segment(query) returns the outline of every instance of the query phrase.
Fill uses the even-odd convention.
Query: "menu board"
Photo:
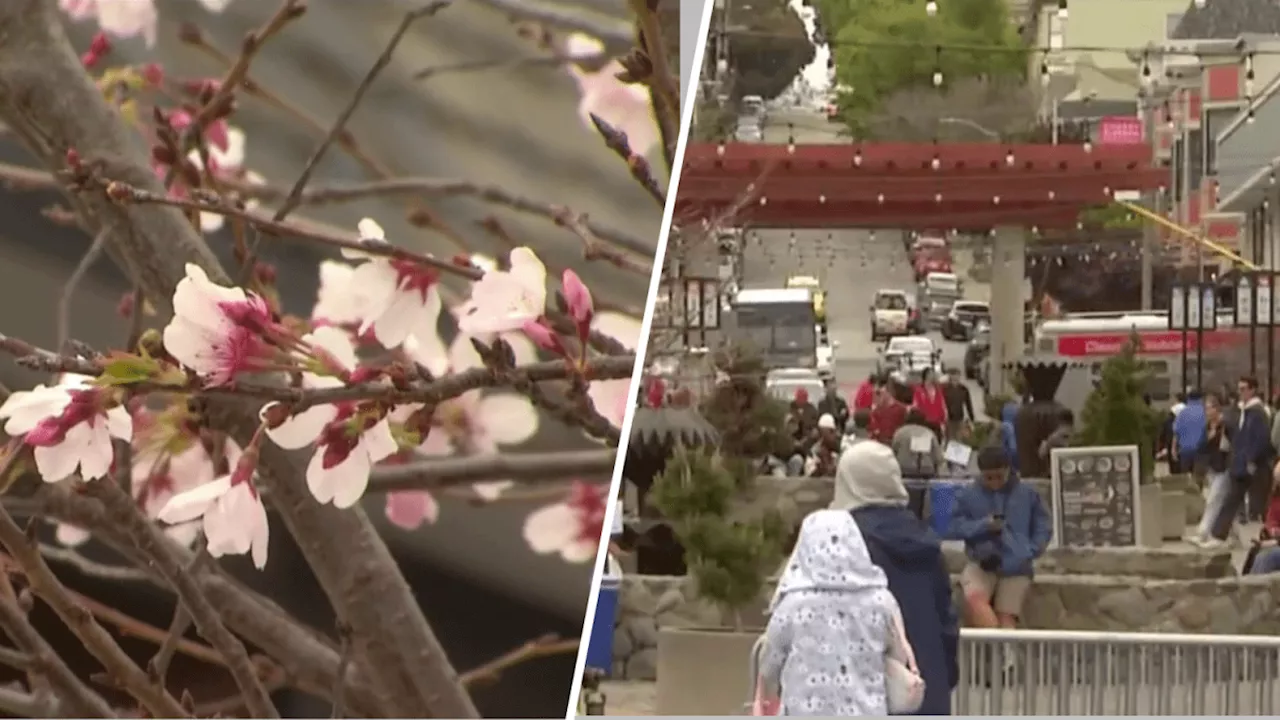
[[[1137,446],[1106,446],[1102,447],[1078,447],[1053,449],[1051,453],[1052,509],[1054,532],[1053,545],[1066,547],[1113,547],[1136,546],[1138,542],[1140,515],[1137,511],[1140,472]]]

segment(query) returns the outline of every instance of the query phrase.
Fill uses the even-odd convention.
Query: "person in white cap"
[[[841,438],[837,423],[833,415],[828,412],[820,417],[818,423],[818,438],[814,445],[806,465],[806,475],[816,477],[833,477],[841,449]]]

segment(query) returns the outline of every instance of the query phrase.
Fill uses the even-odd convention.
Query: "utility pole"
[[[1154,255],[1158,246],[1160,229],[1154,222],[1144,222],[1143,233],[1141,256],[1141,310],[1148,311],[1153,309]],[[1155,106],[1142,101],[1146,98],[1139,97],[1140,105],[1144,127],[1144,138],[1153,147],[1152,158],[1153,167],[1158,165],[1155,156],[1157,122]],[[1147,205],[1157,215],[1162,214],[1161,195],[1158,189],[1148,192]]]

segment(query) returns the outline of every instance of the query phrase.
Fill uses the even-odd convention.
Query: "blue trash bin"
[[[601,579],[590,637],[589,636],[585,667],[598,670],[609,676],[612,672],[613,638],[618,609],[621,577],[616,564],[612,559],[608,557],[605,575]]]
[[[930,514],[930,526],[940,537],[944,536],[950,523],[955,504],[956,494],[971,481],[960,479],[943,479],[939,478],[929,484]]]

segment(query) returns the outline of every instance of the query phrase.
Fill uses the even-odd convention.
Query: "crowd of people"
[[[852,443],[866,439],[873,439],[894,448],[904,473],[913,478],[936,477],[944,468],[944,444],[948,439],[964,440],[975,417],[971,393],[955,369],[938,377],[928,370],[921,374],[919,382],[912,383],[899,373],[873,373],[858,386],[850,403],[842,398],[834,381],[828,381],[824,395],[815,405],[805,389],[797,390],[789,408],[786,429],[792,442],[789,458],[767,458],[765,471],[776,474],[829,477],[834,475],[840,453]]]
[[[1262,540],[1280,539],[1280,508],[1272,509],[1273,490],[1280,480],[1280,414],[1276,411],[1276,402],[1267,405],[1260,396],[1258,382],[1253,377],[1242,377],[1235,386],[1208,393],[1193,391],[1178,397],[1165,419],[1159,444],[1159,453],[1169,464],[1172,471],[1192,474],[1205,488],[1206,506],[1200,522],[1184,539],[1201,547],[1220,548],[1229,545],[1233,537],[1232,529],[1236,521],[1263,522]],[[1280,552],[1269,548],[1252,568],[1256,572],[1280,571]]]
[[[822,716],[889,715],[893,661],[909,662],[909,670],[923,682],[923,695],[911,714],[950,715],[951,694],[959,679],[957,659],[960,627],[940,538],[909,506],[910,498],[897,455],[890,446],[870,438],[847,446],[839,457],[832,505],[805,518],[795,548],[783,570],[772,603],[760,661],[760,693],[777,700],[778,714]],[[1033,562],[1049,545],[1052,525],[1036,491],[1018,481],[1001,446],[989,446],[978,451],[979,477],[959,493],[946,537],[963,541],[968,561],[961,574],[965,624],[975,627],[1015,628],[1031,585]]]

